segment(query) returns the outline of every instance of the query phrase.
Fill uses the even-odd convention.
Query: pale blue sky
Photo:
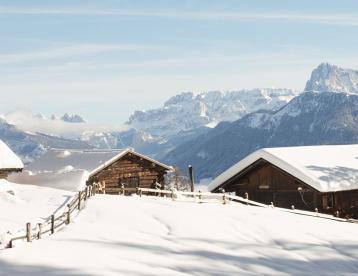
[[[183,91],[232,90],[257,87],[286,87],[301,90],[313,68],[321,62],[330,62],[345,67],[358,68],[358,1],[298,0],[230,0],[124,1],[117,0],[75,1],[0,0],[0,112],[6,112],[18,107],[46,114],[68,112],[81,114],[92,122],[123,123],[135,109],[148,109],[160,106],[168,97]]]

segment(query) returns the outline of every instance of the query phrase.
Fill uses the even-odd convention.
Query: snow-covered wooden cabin
[[[164,188],[164,177],[167,171],[172,169],[170,167],[142,154],[138,153],[131,149],[121,150],[55,150],[50,150],[39,159],[27,166],[26,170],[37,174],[47,172],[69,172],[77,170],[85,170],[89,172],[88,183],[101,182],[105,182],[106,193],[118,194],[123,186],[129,191],[136,191],[136,187],[149,188],[154,188],[159,187]]]
[[[15,172],[21,172],[24,166],[23,163],[19,157],[1,140],[0,141],[0,179],[6,179],[10,173]]]
[[[276,206],[289,208],[293,205],[296,209],[313,210],[317,207],[320,212],[332,213],[339,211],[341,216],[350,215],[358,216],[358,145],[326,145],[322,146],[312,146],[269,148],[261,149],[249,155],[220,175],[209,184],[209,191],[218,192],[223,189],[228,192],[234,192],[238,195],[244,197],[247,192],[250,199],[256,201],[268,204],[272,202]]]

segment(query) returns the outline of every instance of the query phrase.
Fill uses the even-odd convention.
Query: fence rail
[[[57,217],[53,214],[47,219],[43,222],[39,223],[34,227],[31,226],[31,223],[27,223],[24,233],[19,236],[12,237],[8,243],[7,248],[13,248],[15,241],[24,240],[30,242],[36,239],[41,239],[43,235],[50,233],[50,234],[54,234],[56,229],[65,225],[69,224],[71,221],[71,216],[76,210],[79,211],[84,207],[84,202],[86,202],[88,198],[95,195],[95,190],[92,186],[88,186],[83,190],[78,192],[71,201],[67,205],[67,210]]]
[[[293,209],[289,209],[277,207],[260,203],[249,199],[247,194],[245,198],[239,196],[223,193],[195,192],[186,192],[170,190],[164,190],[145,188],[121,188],[118,194],[123,195],[134,192],[141,197],[143,195],[150,196],[154,195],[155,196],[170,197],[173,201],[194,200],[199,203],[213,203],[211,202],[226,204],[230,202],[234,202],[252,206],[256,206],[264,208],[274,208],[279,211],[314,217],[352,223],[358,223],[358,220],[338,218],[331,215],[315,212]],[[8,244],[7,248],[12,248],[15,241],[24,240],[30,242],[36,239],[41,239],[43,235],[49,234],[54,234],[56,229],[63,226],[71,223],[71,216],[75,211],[80,212],[85,205],[85,202],[91,197],[100,192],[105,194],[107,190],[100,187],[100,189],[96,183],[94,185],[88,186],[83,190],[78,192],[71,201],[67,205],[67,210],[57,217],[53,214],[42,223],[38,223],[35,227],[31,227],[31,223],[26,224],[26,230],[19,236],[12,237]]]
[[[295,209],[291,209],[276,207],[272,204],[269,205],[250,200],[246,194],[246,198],[229,194],[221,193],[212,193],[208,192],[204,193],[199,191],[200,192],[185,192],[177,191],[161,190],[145,188],[138,188],[136,193],[140,196],[145,195],[161,195],[166,197],[170,196],[172,200],[178,200],[182,195],[187,199],[193,199],[200,203],[211,202],[220,202],[224,204],[228,203],[230,201],[248,205],[252,206],[256,206],[266,208],[273,208],[280,211],[285,212],[302,215],[327,219],[344,222],[354,223],[358,223],[358,220],[352,219],[348,219],[336,217],[328,214],[320,213],[317,210],[313,211],[308,211]]]

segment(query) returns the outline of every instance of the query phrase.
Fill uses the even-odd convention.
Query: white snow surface
[[[84,170],[62,170],[64,171],[52,172],[43,172],[35,174],[32,174],[32,172],[26,171],[19,173],[10,175],[8,179],[12,182],[16,183],[33,185],[58,189],[75,192],[81,191],[85,188],[89,175],[88,171]]]
[[[219,186],[259,159],[263,159],[284,170],[320,192],[329,192],[358,189],[358,145],[333,145],[311,146],[268,148],[261,149],[249,155],[224,172],[212,181],[209,185],[208,190],[212,191]]]
[[[19,157],[1,140],[0,141],[0,169],[21,169],[24,167],[23,163]]]
[[[8,231],[17,236],[18,231],[21,231],[25,229],[25,225],[28,221],[34,226],[38,223],[40,223],[47,219],[52,213],[61,214],[62,210],[71,199],[74,194],[75,193],[67,191],[45,187],[41,187],[33,185],[25,185],[12,183],[5,180],[0,180],[0,248],[2,248],[4,244],[4,240],[9,236]],[[0,264],[0,275],[4,275],[2,269]]]
[[[286,213],[270,208],[253,207],[234,203],[226,205],[215,203],[174,202],[165,198],[126,197],[103,195],[97,195],[87,201],[87,207],[75,218],[73,223],[54,235],[31,243],[18,244],[15,249],[0,251],[0,275],[166,275],[356,275],[358,271],[358,225]]]

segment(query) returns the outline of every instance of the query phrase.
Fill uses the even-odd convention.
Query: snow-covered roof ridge
[[[358,144],[352,145],[333,145],[307,146],[272,148],[266,148],[258,150],[243,159],[221,174],[210,183],[208,189],[212,191],[259,159],[263,159],[280,168],[309,185],[318,191],[323,192],[329,192],[358,189]]]
[[[141,157],[142,158],[154,163],[168,170],[172,170],[172,167],[164,164],[147,156],[134,151],[132,148],[129,148],[124,150],[117,155],[115,156],[111,159],[105,162],[101,165],[95,169],[91,172],[90,171],[90,176],[94,175],[95,174],[99,171],[115,162],[125,155],[129,153],[131,153]]]
[[[131,147],[126,149],[104,150],[93,149],[95,150],[71,149],[50,149],[47,153],[37,160],[29,164],[26,168],[27,171],[31,171],[35,173],[52,172],[60,171],[70,166],[74,169],[79,169],[88,171],[91,176],[116,161],[128,153],[132,153],[169,170],[172,168],[170,167],[142,154],[135,152]]]
[[[0,141],[0,170],[22,169],[23,169],[24,165],[20,158],[1,140]]]

